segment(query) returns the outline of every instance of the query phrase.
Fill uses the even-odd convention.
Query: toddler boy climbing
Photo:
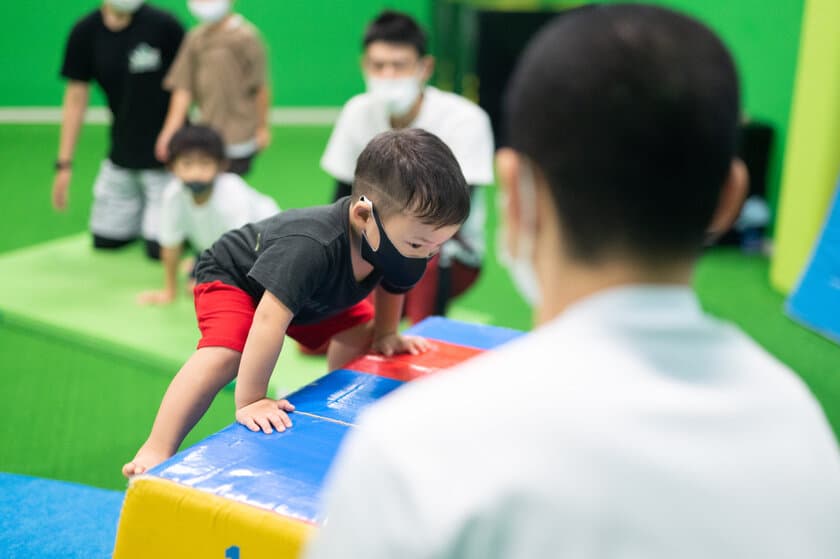
[[[457,231],[470,212],[469,189],[451,150],[438,137],[417,128],[382,133],[371,141],[358,158],[351,194],[327,206],[291,210],[227,233],[201,255],[196,265],[195,305],[201,337],[197,349],[174,378],[165,395],[149,436],[132,461],[122,468],[126,477],[141,473],[174,454],[189,431],[202,416],[219,390],[236,377],[236,420],[253,431],[282,431],[292,425],[287,413],[295,409],[288,401],[267,397],[268,383],[286,335],[313,349],[329,340],[327,359],[331,371],[369,350],[389,355],[402,352],[418,353],[426,349],[425,341],[397,333],[403,294],[421,279],[427,262]],[[376,311],[365,299],[376,288]]]

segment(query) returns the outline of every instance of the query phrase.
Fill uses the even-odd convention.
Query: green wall
[[[412,13],[425,27],[430,21],[429,0],[238,0],[236,8],[260,29],[269,46],[275,105],[294,106],[340,106],[351,96],[364,90],[359,69],[360,39],[367,21],[386,6]],[[63,85],[58,75],[68,32],[77,18],[102,4],[97,0],[51,0],[48,2],[2,1],[0,9],[5,26],[0,41],[0,106],[55,106],[60,105]],[[172,10],[187,27],[195,24],[187,9],[185,0],[152,0],[148,3]],[[97,96],[95,102],[101,105],[101,98]]]
[[[270,47],[275,106],[338,106],[363,88],[358,63],[360,37],[366,22],[383,7],[393,7],[410,12],[428,27],[433,5],[447,0],[238,0],[238,9],[261,29]],[[768,179],[771,201],[775,207],[790,109],[804,0],[653,0],[659,4],[686,12],[704,21],[719,33],[732,50],[741,72],[746,116],[768,122],[778,131]],[[58,106],[61,100],[62,83],[57,74],[67,33],[75,18],[100,4],[97,0],[52,0],[42,11],[34,10],[31,2],[3,2],[0,11],[7,25],[0,42],[0,106]],[[153,4],[173,10],[185,24],[193,25],[184,0],[152,0]],[[570,3],[569,2],[521,2],[531,8]]]

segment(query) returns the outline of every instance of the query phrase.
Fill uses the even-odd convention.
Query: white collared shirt
[[[822,411],[799,378],[734,327],[704,315],[689,288],[642,286],[609,290],[583,300],[531,334],[454,369],[401,389],[368,410],[343,447],[327,495],[327,522],[308,555],[312,559],[333,557],[584,558],[837,559],[840,555],[840,453]]]
[[[410,126],[423,129],[439,137],[452,150],[468,185],[483,186],[493,183],[494,139],[489,117],[478,105],[456,94],[442,91],[432,86],[425,86],[419,113]],[[353,182],[356,160],[368,143],[378,134],[391,129],[389,116],[384,106],[369,93],[362,93],[352,98],[344,105],[335,125],[321,160],[322,169],[338,180],[349,184]],[[473,192],[470,215],[460,230],[458,238],[464,241],[466,245],[453,241],[446,243],[440,252],[445,260],[456,259],[470,266],[479,267],[485,254],[486,245],[485,234],[486,207],[485,194],[481,188]]]
[[[280,211],[275,201],[270,197],[257,191],[246,183],[240,176],[232,173],[223,173],[216,177],[211,195],[207,201],[200,205],[196,204],[192,195],[178,178],[173,178],[163,192],[159,234],[160,246],[168,247],[179,246],[187,239],[196,251],[201,251],[208,248],[225,232],[274,215]]]

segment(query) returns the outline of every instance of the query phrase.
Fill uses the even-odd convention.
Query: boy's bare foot
[[[148,449],[144,445],[138,452],[132,461],[125,464],[122,469],[123,475],[128,478],[144,473],[148,470],[169,458],[172,454],[163,453]]]

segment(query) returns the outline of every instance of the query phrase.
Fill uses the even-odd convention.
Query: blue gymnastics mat
[[[14,558],[27,559],[103,559],[111,557],[120,511],[124,496],[123,492],[111,491],[69,483],[0,472],[0,556],[4,559]]]
[[[335,453],[350,427],[327,420],[293,413],[294,427],[282,433],[253,433],[242,425],[234,424],[155,467],[146,475],[177,482],[182,485],[279,513],[289,517],[311,522],[316,520],[320,490]]]
[[[344,369],[339,369],[317,380],[289,396],[289,401],[295,405],[297,417],[301,412],[326,418],[334,421],[351,424],[355,423],[357,417],[366,406],[391,392],[403,384],[403,382],[375,375]]]
[[[406,333],[439,340],[453,344],[487,350],[495,348],[522,335],[524,332],[502,327],[466,323],[441,317],[432,317],[426,319],[407,330]]]
[[[324,376],[288,396],[289,400],[296,405],[296,413],[290,414],[294,427],[282,433],[255,433],[238,424],[231,425],[218,433],[183,451],[149,471],[144,477],[168,480],[209,493],[283,514],[288,517],[312,523],[318,520],[320,495],[325,477],[343,439],[354,425],[358,416],[366,407],[400,387],[405,382],[359,371],[340,369]],[[470,324],[434,316],[408,329],[407,333],[454,344],[484,349],[492,349],[520,336],[521,332],[503,328]]]
[[[835,342],[840,344],[840,183],[838,183],[836,194],[822,230],[808,264],[804,272],[787,303],[786,310],[792,318]]]

